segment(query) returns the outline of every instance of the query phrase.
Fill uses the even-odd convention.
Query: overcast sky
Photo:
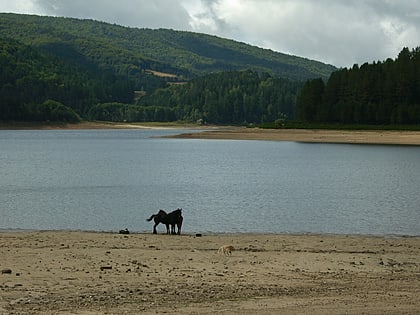
[[[0,12],[10,12],[85,18],[93,19],[127,26],[145,28],[167,28],[208,33],[278,51],[317,60],[340,67],[350,67],[355,63],[362,64],[366,62],[382,61],[389,57],[394,58],[403,47],[415,48],[420,45],[420,0],[0,0]]]

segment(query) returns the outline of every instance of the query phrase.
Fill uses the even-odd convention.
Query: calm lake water
[[[420,235],[420,147],[399,146],[319,144],[289,142],[170,139],[158,137],[181,132],[177,130],[56,130],[52,131],[0,131],[0,229],[54,230],[58,229],[114,231],[124,228],[139,232],[151,232],[153,224],[145,219],[160,209],[172,210],[182,206],[184,215],[183,231],[187,233],[239,233],[243,232],[368,234],[381,235]],[[164,232],[164,227],[160,224],[157,231]]]

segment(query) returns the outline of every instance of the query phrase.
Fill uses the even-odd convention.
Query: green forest
[[[4,38],[8,37],[27,45],[41,49],[62,59],[73,61],[84,66],[110,70],[116,74],[127,76],[135,85],[135,89],[140,90],[142,86],[146,91],[151,80],[146,70],[153,70],[172,74],[176,76],[174,80],[187,80],[215,72],[251,70],[261,72],[267,72],[274,76],[296,80],[302,80],[321,77],[325,79],[337,68],[314,60],[289,55],[231,40],[205,34],[165,29],[146,29],[132,28],[90,20],[82,20],[70,18],[0,13],[0,35]]]
[[[147,106],[159,104],[169,107],[179,106],[177,115],[181,115],[187,120],[195,121],[200,119],[206,122],[224,124],[233,123],[237,124],[246,123],[258,123],[294,117],[296,100],[302,86],[301,82],[285,79],[275,78],[266,73],[260,74],[254,71],[249,70],[238,72],[221,72],[195,79],[185,85],[174,85],[167,89],[159,89],[150,95],[140,99],[140,105]]]
[[[100,104],[91,109],[89,118],[99,120],[124,121],[171,121],[175,120],[194,121],[200,120],[204,123],[223,124],[229,124],[258,123],[293,117],[296,110],[295,106],[297,96],[303,83],[286,79],[275,78],[266,73],[262,74],[249,70],[217,73],[194,79],[185,84],[174,84],[166,88],[158,89],[138,101],[138,105],[108,104]]]
[[[321,79],[313,79],[306,82],[299,97],[297,106],[298,110],[297,117],[300,121],[351,124],[377,124],[381,125],[394,124],[420,124],[420,47],[411,50],[404,48],[395,60],[389,59],[383,62],[366,63],[361,66],[355,65],[350,69],[346,68],[333,72],[326,83]]]
[[[48,120],[75,121],[81,119],[123,121],[144,121],[203,120],[215,123],[260,122],[285,116],[293,117],[296,103],[297,91],[305,79],[320,77],[326,79],[335,68],[315,61],[283,54],[218,37],[202,34],[161,29],[157,30],[130,28],[89,20],[10,14],[0,14],[0,120],[44,121]]]
[[[0,39],[0,108],[1,120],[44,121],[63,121],[74,122],[82,119],[112,121],[175,121],[180,120],[193,121],[202,120],[209,123],[234,123],[271,121],[280,118],[293,117],[298,93],[303,82],[276,78],[266,73],[260,75],[254,71],[234,71],[211,74],[191,80],[187,83],[166,85],[142,96],[135,104],[133,83],[124,76],[118,76],[109,71],[100,71],[93,68],[86,68],[74,63],[66,62],[13,40]]]
[[[131,82],[124,77],[119,77],[110,72],[87,69],[76,64],[69,63],[10,39],[0,39],[0,120],[7,121],[15,120],[20,121],[65,121],[72,122],[79,121],[80,117],[84,117],[93,104],[116,101],[130,103],[133,99],[133,87]]]
[[[11,14],[0,14],[0,121],[54,121],[77,122],[81,120],[96,120],[126,122],[165,121],[186,121],[219,124],[264,124],[274,126],[284,126],[283,122],[384,125],[420,123],[420,48],[402,50],[397,58],[340,69],[311,60],[283,54],[210,35],[161,29],[157,30],[128,28],[96,21]]]

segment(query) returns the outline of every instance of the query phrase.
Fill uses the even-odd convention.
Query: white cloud
[[[355,63],[371,62],[375,60],[383,60],[389,57],[394,58],[404,46],[412,48],[420,45],[420,0],[359,0],[355,1],[347,0],[171,0],[54,0],[0,0],[0,11],[9,12],[30,13],[88,18],[135,27],[170,28],[208,33],[245,42],[283,52],[318,60],[340,66],[351,66]]]
[[[0,0],[0,12],[14,13],[31,14],[41,14],[36,5],[34,5],[32,1],[28,0]]]
[[[189,29],[189,16],[187,12],[177,1],[165,0],[91,0],[74,0],[70,1],[60,0],[31,0],[48,15],[77,17],[78,18],[88,18],[128,26],[136,27],[159,28]]]

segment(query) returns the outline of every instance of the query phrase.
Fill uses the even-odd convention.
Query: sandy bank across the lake
[[[209,139],[251,140],[291,141],[301,142],[322,143],[337,143],[360,144],[383,144],[406,145],[420,145],[420,131],[356,131],[334,130],[291,129],[270,129],[248,128],[231,128],[229,129],[221,129],[207,130],[197,133],[186,133],[174,136],[175,138]]]
[[[387,131],[383,130],[367,131],[326,130],[314,129],[267,129],[238,127],[206,126],[192,124],[144,123],[124,123],[102,122],[83,122],[76,124],[64,124],[10,123],[0,123],[0,130],[14,130],[18,129],[29,130],[98,129],[195,129],[200,132],[187,132],[169,137],[178,138],[203,139],[251,140],[291,141],[302,142],[325,143],[373,144],[415,145],[420,145],[420,131]]]
[[[217,235],[174,235],[133,234],[125,235],[114,233],[55,231],[40,232],[0,232],[0,314],[233,314],[420,314],[420,237],[393,237],[314,235],[273,235],[251,234]],[[226,244],[232,244],[236,249],[230,257],[218,252],[218,248]]]
[[[22,122],[14,122],[10,123],[6,122],[0,122],[0,130],[86,130],[109,129],[160,129],[177,128],[178,124],[169,124],[147,123],[127,123],[105,122],[94,122],[82,121],[84,122],[68,124],[70,123],[58,123],[50,122],[52,123]],[[188,125],[180,125],[179,129],[180,128],[186,128]]]

